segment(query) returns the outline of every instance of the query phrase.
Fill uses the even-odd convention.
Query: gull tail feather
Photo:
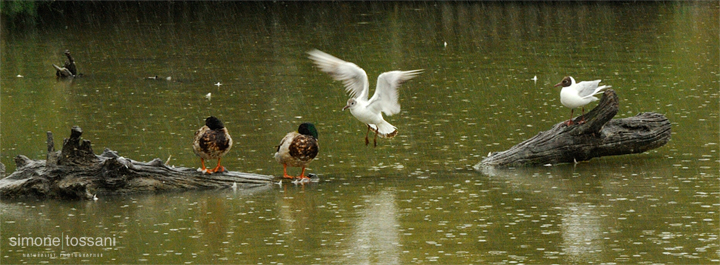
[[[612,87],[608,85],[604,85],[596,88],[593,93],[585,97],[590,99],[590,101],[596,101],[600,100],[594,95],[597,95],[603,92],[604,89]]]
[[[385,121],[381,123],[376,125],[377,124],[368,124],[369,128],[374,132],[378,134],[380,137],[385,138],[392,138],[398,134],[398,131],[396,127],[392,125]]]
[[[602,93],[604,89],[612,87],[609,85],[605,85],[597,87],[593,93],[592,94],[592,95],[596,95]]]

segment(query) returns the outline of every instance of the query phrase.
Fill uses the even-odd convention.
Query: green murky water
[[[22,154],[38,160],[45,157],[45,133],[52,130],[58,143],[78,124],[98,154],[105,146],[133,159],[147,161],[157,157],[179,166],[197,167],[200,163],[191,150],[191,136],[209,114],[223,119],[236,144],[222,162],[228,169],[280,176],[283,168],[272,159],[275,144],[304,120],[317,124],[322,152],[308,170],[320,176],[322,182],[305,186],[275,185],[248,191],[193,192],[101,198],[91,202],[1,202],[0,260],[4,263],[241,263],[250,264],[405,263],[716,263],[720,260],[718,154],[719,5],[714,2],[682,3],[326,3],[75,3],[62,14],[43,14],[35,26],[2,25],[0,159],[10,174],[15,169],[13,157]],[[667,145],[643,154],[600,158],[578,164],[479,172],[468,169],[491,151],[502,151],[569,117],[569,110],[559,103],[559,89],[551,87],[567,74],[579,80],[601,79],[614,88],[621,99],[618,119],[649,111],[665,114],[672,123],[672,139]],[[401,133],[393,140],[381,139],[377,148],[364,147],[365,126],[341,109],[347,99],[341,84],[315,68],[305,52],[316,48],[357,64],[367,70],[372,84],[382,71],[425,68],[425,72],[400,89],[401,113],[387,118]],[[84,77],[69,82],[56,81],[51,63],[62,63],[64,49],[71,50]],[[59,238],[61,245],[20,246],[15,238]],[[112,238],[113,243],[79,246],[79,240]],[[143,80],[154,75],[172,77],[172,82]]]

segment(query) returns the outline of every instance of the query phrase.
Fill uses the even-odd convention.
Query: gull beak
[[[561,86],[562,85],[562,81],[561,83],[559,83],[553,86],[556,87]]]
[[[349,108],[350,106],[351,105],[347,105],[343,107],[342,110],[343,111]]]

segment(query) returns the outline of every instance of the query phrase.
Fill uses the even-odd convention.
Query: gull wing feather
[[[401,84],[415,77],[424,70],[420,69],[419,70],[403,71],[392,71],[383,73],[378,77],[377,86],[373,95],[368,104],[368,107],[378,112],[382,111],[387,115],[391,115],[399,113],[401,108],[398,99],[399,95],[398,90]]]
[[[321,71],[327,73],[336,80],[343,81],[346,92],[352,97],[356,98],[367,99],[369,92],[369,83],[367,75],[364,70],[353,63],[347,62],[319,50],[313,50],[308,52],[309,56]]]
[[[579,96],[583,98],[590,96],[593,96],[599,93],[604,89],[609,87],[611,87],[606,85],[598,87],[598,86],[601,81],[602,80],[596,80],[592,81],[583,81],[576,84],[578,93]]]

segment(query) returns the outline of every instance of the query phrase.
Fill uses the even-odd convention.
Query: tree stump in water
[[[621,119],[611,120],[618,112],[618,98],[613,89],[607,89],[597,107],[585,114],[585,123],[577,124],[582,117],[575,118],[573,125],[568,126],[563,122],[558,123],[554,127],[520,143],[505,151],[492,153],[475,166],[476,170],[483,167],[503,167],[529,165],[538,165],[562,163],[571,163],[588,160],[594,157],[640,153],[662,146],[670,140],[671,132],[671,125],[669,121],[664,115],[657,113],[641,113],[633,117]]]
[[[56,70],[56,74],[57,78],[63,78],[74,77],[78,75],[77,70],[77,68],[74,60],[69,51],[70,50],[66,50],[64,54],[65,54],[68,59],[69,60],[64,63],[63,67],[58,66],[54,64],[53,65],[53,66]]]
[[[175,191],[230,188],[236,186],[240,189],[272,184],[274,176],[237,172],[233,171],[208,175],[191,168],[177,167],[169,167],[157,158],[149,162],[139,162],[120,156],[114,151],[107,149],[99,156],[93,153],[90,141],[81,139],[82,130],[76,126],[72,128],[70,138],[64,140],[62,151],[55,151],[52,134],[48,132],[47,144],[48,150],[47,160],[32,160],[21,154],[14,159],[17,166],[16,172],[0,180],[0,199],[11,199],[33,198],[42,199],[91,199],[95,196],[149,192]]]

